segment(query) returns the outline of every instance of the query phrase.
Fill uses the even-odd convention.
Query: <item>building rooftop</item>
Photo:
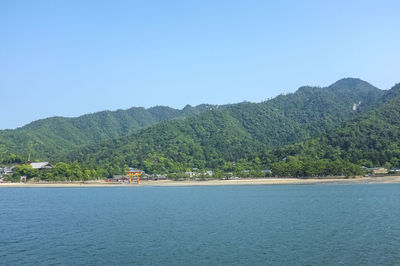
[[[48,162],[34,162],[29,164],[31,165],[33,169],[40,169],[47,168],[51,168],[51,164]]]

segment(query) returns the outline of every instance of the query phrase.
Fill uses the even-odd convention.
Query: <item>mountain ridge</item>
[[[240,160],[252,154],[256,154],[266,149],[303,141],[350,120],[359,115],[362,111],[353,111],[353,104],[360,101],[369,103],[372,107],[385,92],[380,90],[366,82],[349,80],[343,80],[344,84],[353,83],[338,90],[333,91],[327,87],[308,87],[309,96],[304,94],[302,89],[290,94],[277,96],[273,99],[259,103],[243,103],[229,106],[222,110],[210,110],[184,120],[176,121],[166,121],[130,135],[101,144],[83,148],[68,155],[69,160],[75,160],[93,166],[97,164],[112,165],[134,165],[142,168],[149,172],[165,171],[170,168],[174,171],[181,171],[186,168],[210,168],[221,167],[224,163]]]
[[[310,171],[307,170],[307,164],[312,164],[312,162],[321,162],[321,167],[330,163],[340,164],[344,162],[351,163],[359,166],[372,167],[384,166],[388,169],[392,167],[400,167],[400,84],[396,84],[393,88],[386,92],[381,98],[379,103],[375,108],[368,111],[348,122],[335,128],[331,131],[317,138],[311,139],[293,145],[289,145],[270,150],[260,156],[261,160],[268,163],[272,168],[275,174],[289,176],[310,176]],[[318,174],[325,173],[336,174],[333,168],[323,170]],[[282,158],[287,158],[283,162]],[[331,166],[335,169],[335,164]],[[319,167],[312,167],[315,169]]]
[[[179,119],[194,115],[209,109],[218,108],[214,105],[203,104],[194,107],[189,105],[182,109],[176,109],[165,106],[155,106],[150,108],[134,107],[127,109],[119,109],[115,111],[102,111],[71,118],[59,116],[51,117],[34,121],[22,127],[11,130],[9,129],[0,131],[0,150],[4,150],[15,153],[29,153],[37,158],[47,159],[52,157],[53,155],[72,150],[78,146],[92,144],[104,140],[122,136],[163,121],[171,119]]]

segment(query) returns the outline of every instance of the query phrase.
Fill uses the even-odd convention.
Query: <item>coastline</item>
[[[103,181],[74,182],[68,183],[61,182],[57,183],[0,183],[0,188],[12,187],[16,187],[20,188],[24,187],[28,188],[37,187],[49,188],[76,187],[142,187],[153,186],[164,187],[201,186],[221,186],[244,185],[284,185],[327,184],[331,183],[342,184],[348,184],[393,183],[400,183],[400,176],[382,176],[380,177],[363,177],[347,179],[341,178],[308,178],[304,179],[298,178],[248,178],[229,180],[214,180],[198,181],[194,180],[186,181],[175,181],[169,180],[149,181],[143,180],[138,184],[134,183],[130,184],[126,183],[107,183]]]

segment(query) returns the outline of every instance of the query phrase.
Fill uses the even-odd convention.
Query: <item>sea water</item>
[[[0,265],[6,265],[149,265],[400,265],[400,184],[377,184],[337,185],[317,185],[221,186],[171,187],[79,188],[0,188]]]

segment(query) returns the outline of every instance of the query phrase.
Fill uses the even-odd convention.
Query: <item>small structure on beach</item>
[[[105,181],[108,182],[114,182],[123,183],[128,181],[128,178],[124,175],[114,175],[113,178],[110,178]]]
[[[167,180],[167,177],[164,175],[158,174],[154,174],[152,175],[148,175],[148,180],[155,180],[153,181],[162,180]]]

